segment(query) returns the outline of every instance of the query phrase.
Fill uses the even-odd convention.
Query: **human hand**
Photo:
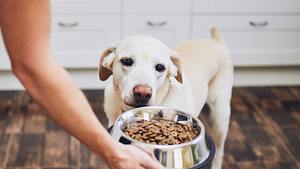
[[[164,169],[164,168],[155,158],[155,157],[150,155],[150,153],[146,153],[146,152],[136,147],[131,145],[127,145],[119,144],[118,147],[118,152],[111,158],[106,161],[111,169]]]

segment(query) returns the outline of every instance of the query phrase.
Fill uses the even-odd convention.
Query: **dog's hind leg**
[[[212,132],[213,137],[216,147],[216,153],[212,165],[212,169],[222,169],[222,163],[224,152],[224,148],[225,140],[227,135],[229,124],[231,111],[230,106],[232,87],[233,80],[232,69],[229,69],[219,72],[211,82],[209,86],[208,97],[207,103],[208,103],[211,113],[210,114],[210,120],[212,124]]]

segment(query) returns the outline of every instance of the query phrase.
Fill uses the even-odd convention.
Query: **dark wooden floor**
[[[232,114],[228,138],[226,142],[224,162],[224,169],[300,169],[300,87],[274,87],[272,88],[235,88],[233,93],[232,106]],[[65,132],[50,119],[45,116],[45,111],[35,104],[30,97],[24,92],[0,92],[0,168],[42,168],[46,169],[55,168],[62,168],[66,169],[77,168],[101,168],[101,164],[96,155],[92,153],[75,139]],[[103,91],[84,91],[101,122],[106,125],[107,121],[103,112],[102,104],[103,100]],[[200,117],[206,124],[207,114],[209,113],[206,108]],[[208,132],[211,134],[208,122],[207,124]]]

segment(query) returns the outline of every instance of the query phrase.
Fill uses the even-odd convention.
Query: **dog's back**
[[[198,39],[185,41],[179,44],[176,48],[176,50],[179,54],[181,59],[183,70],[189,81],[192,88],[193,93],[196,106],[196,110],[200,111],[202,107],[206,101],[208,93],[208,86],[217,74],[221,72],[228,71],[232,71],[232,60],[229,51],[226,47],[222,36],[220,32],[217,28],[211,28],[211,39]],[[231,75],[227,75],[232,77],[232,72]]]

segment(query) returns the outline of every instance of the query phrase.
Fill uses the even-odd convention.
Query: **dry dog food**
[[[149,121],[143,120],[142,120],[127,124],[124,128],[123,131],[125,134],[134,139],[139,141],[152,144],[167,145],[172,145],[179,144],[191,141],[192,140],[198,135],[197,129],[192,127],[192,124],[181,124],[173,121],[161,119],[154,119]]]

